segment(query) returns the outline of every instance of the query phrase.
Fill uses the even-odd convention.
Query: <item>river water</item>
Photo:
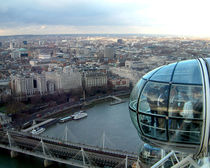
[[[128,99],[126,99],[127,102],[119,104],[110,106],[110,102],[105,102],[97,104],[93,107],[86,110],[88,117],[80,120],[70,121],[62,124],[58,123],[48,128],[42,135],[59,139],[64,140],[68,139],[68,141],[102,147],[104,138],[104,147],[107,148],[121,150],[131,152],[138,153],[139,149],[142,144],[140,139],[137,134],[137,132],[132,123],[130,117],[128,109]],[[0,168],[6,168],[4,167],[13,168],[22,168],[28,167],[32,168],[43,167],[43,163],[38,159],[31,159],[24,161],[24,158],[30,158],[26,157],[19,159],[10,159],[9,155],[4,152],[0,152]]]

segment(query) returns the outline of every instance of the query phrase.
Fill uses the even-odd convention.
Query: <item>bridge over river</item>
[[[131,167],[138,159],[138,155],[118,150],[114,150],[97,147],[92,146],[83,144],[76,143],[72,143],[67,141],[62,141],[53,139],[48,137],[31,135],[32,134],[22,132],[5,130],[0,130],[0,147],[11,151],[11,157],[14,157],[17,153],[21,153],[44,159],[45,167],[51,162],[49,161],[57,162],[78,167],[110,167],[117,168],[126,167],[124,168]]]

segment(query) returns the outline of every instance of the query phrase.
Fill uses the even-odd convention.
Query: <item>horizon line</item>
[[[68,34],[62,33],[57,33],[53,34],[24,34],[8,35],[0,35],[0,37],[5,37],[22,36],[50,36],[61,35],[59,36],[66,35],[130,35],[143,36],[141,35],[150,36],[168,36],[179,37],[196,38],[210,38],[210,37],[205,37],[189,35],[183,35],[167,34],[151,33],[66,33]]]

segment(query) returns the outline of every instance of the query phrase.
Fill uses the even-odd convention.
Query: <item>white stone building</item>
[[[84,73],[84,76],[85,88],[97,87],[104,86],[106,87],[107,85],[107,75],[108,74],[99,72],[95,72],[91,71],[93,72],[88,72]]]
[[[145,63],[144,63],[140,61],[130,61],[126,60],[125,63],[125,67],[131,69],[141,68],[141,67],[145,66]]]
[[[45,73],[47,81],[53,82],[55,85],[55,90],[63,90],[65,92],[70,91],[68,90],[80,88],[82,87],[82,77],[80,73],[77,69],[74,69],[68,66],[64,68],[63,67],[63,71],[59,71],[47,72]]]
[[[124,78],[128,78],[131,82],[133,86],[135,85],[140,78],[144,75],[144,71],[142,71],[142,72],[130,69],[123,67],[110,67],[109,70],[113,73],[118,75]]]
[[[45,76],[41,74],[29,74],[27,75],[19,75],[11,76],[11,87],[13,94],[20,95],[32,96],[33,95],[36,93],[43,94],[47,93],[47,89],[46,80]]]

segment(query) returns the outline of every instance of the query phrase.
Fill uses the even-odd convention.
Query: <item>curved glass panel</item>
[[[144,88],[140,96],[139,103],[139,107],[138,112],[139,110],[140,114],[138,114],[139,119],[139,123],[143,132],[143,134],[160,140],[165,140],[167,139],[166,132],[166,121],[165,117],[167,116],[167,110],[168,96],[169,84],[160,83],[154,82],[148,82]],[[141,113],[146,113],[148,114],[143,114]]]
[[[169,141],[175,142],[196,143],[196,144],[200,143],[200,138],[202,125],[203,107],[203,99],[202,86],[188,85],[172,85],[170,92],[169,105],[169,118],[168,122],[169,134]]]
[[[153,75],[150,79],[150,80],[162,82],[170,82],[171,80],[172,75],[174,68],[176,64],[177,63],[172,63],[174,64],[170,64],[168,65],[163,67]]]
[[[140,94],[139,105],[139,112],[149,113],[161,115],[166,115],[167,111],[168,93],[169,86],[170,85],[161,83],[153,82],[148,82],[144,88],[144,89],[141,95]]]
[[[185,122],[185,120],[183,119],[178,119],[180,120],[174,119],[169,119],[169,125],[172,122],[178,122],[179,125],[177,129],[169,129],[169,141],[173,142],[186,143],[200,144],[201,134],[202,125],[202,121],[195,121],[193,120],[189,123]]]
[[[166,119],[155,116],[152,116],[148,115],[138,114],[139,119],[139,123],[142,131],[143,131],[142,133],[147,136],[160,140],[167,140],[165,125],[165,120]],[[157,126],[156,124],[160,123],[158,122],[162,122],[164,127],[162,128]],[[155,124],[151,123],[154,121],[155,121]]]
[[[140,132],[139,125],[138,127],[137,114],[136,113],[130,110],[130,116],[133,123],[138,132]]]
[[[208,73],[210,74],[210,62],[210,58],[205,58],[205,59],[207,62],[208,71],[209,71]]]
[[[135,86],[132,91],[130,97],[129,107],[133,109],[133,110],[137,110],[137,103],[139,95],[140,92],[143,86],[144,86],[145,80],[141,79]]]
[[[203,114],[203,97],[202,86],[184,85],[175,85],[175,84],[171,86],[169,102],[169,117],[180,117],[190,119],[201,119]]]
[[[140,126],[142,131],[143,131],[143,134],[149,134],[151,131],[150,127],[151,125],[151,119],[152,121],[151,116],[140,114],[138,114]]]
[[[159,67],[149,72],[142,77],[147,80],[148,79],[157,71],[162,67]]]
[[[197,60],[191,60],[187,61],[179,62],[175,69],[173,78],[172,82],[175,83],[192,84],[202,84],[201,72],[200,69],[199,64]]]
[[[210,66],[210,58],[205,58],[207,61]]]
[[[209,65],[210,63],[210,58],[205,58],[207,61]]]

